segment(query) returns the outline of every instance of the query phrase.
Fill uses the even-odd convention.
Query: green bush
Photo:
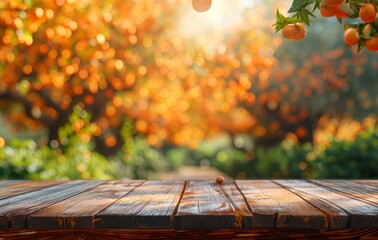
[[[371,129],[362,133],[353,141],[339,141],[335,139],[331,141],[329,147],[315,146],[309,144],[299,145],[286,141],[277,146],[267,149],[261,148],[257,148],[255,153],[256,155],[254,159],[239,167],[233,172],[244,172],[244,175],[249,178],[378,178],[378,129]]]
[[[319,155],[316,159],[316,171],[313,176],[317,178],[378,178],[378,129],[371,129],[362,133],[361,133],[355,141],[332,141],[330,147],[324,150],[323,154]]]
[[[125,143],[122,150],[115,156],[107,158],[94,150],[94,143],[88,139],[94,129],[90,122],[90,115],[79,106],[76,106],[70,118],[68,124],[59,129],[59,136],[60,142],[54,141],[50,143],[51,147],[44,145],[40,147],[34,139],[19,139],[15,138],[7,142],[5,146],[0,148],[0,179],[32,179],[36,180],[57,179],[118,179],[122,178],[147,179],[158,178],[161,171],[165,170],[167,166],[167,162],[158,150],[148,146],[144,138],[140,136],[134,137],[132,124],[129,120],[125,120],[122,132]],[[72,128],[72,124],[79,119],[83,122],[83,126],[80,130],[75,132]]]
[[[201,165],[201,161],[206,160],[210,165],[219,169],[228,175],[234,178],[265,179],[279,178],[378,178],[378,129],[371,129],[361,133],[354,141],[339,141],[335,139],[330,142],[329,147],[319,146],[315,146],[311,144],[305,144],[301,145],[285,140],[280,144],[269,148],[259,147],[247,149],[238,149],[233,146],[231,137],[200,145],[197,149],[191,150],[186,148],[172,149],[165,152],[173,166],[177,166],[176,158],[180,159],[180,163],[191,165]]]
[[[234,178],[351,178],[378,178],[378,129],[371,129],[362,133],[353,141],[339,141],[334,139],[327,148],[310,144],[299,145],[286,140],[279,145],[270,148],[254,147],[250,140],[244,139],[244,144],[249,149],[237,149],[229,137],[203,143],[196,150],[183,147],[169,147],[159,150],[148,146],[144,137],[134,135],[131,121],[126,120],[122,129],[122,135],[125,142],[122,150],[115,156],[108,158],[94,151],[94,142],[81,140],[82,134],[91,134],[92,129],[88,114],[80,108],[76,108],[69,121],[72,121],[59,131],[61,143],[53,143],[51,147],[38,145],[36,141],[31,139],[14,139],[7,141],[5,146],[0,147],[0,179],[119,179],[123,178],[142,179],[154,179],[159,178],[159,174],[167,169],[175,170],[182,165],[210,165],[219,169]],[[79,118],[85,122],[84,127],[78,132],[73,132],[71,124]]]

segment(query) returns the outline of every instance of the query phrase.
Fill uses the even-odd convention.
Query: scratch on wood
[[[92,223],[95,223],[100,221],[103,219],[100,217],[95,217],[94,219],[93,217]]]
[[[242,212],[238,209],[236,209],[236,213],[235,216],[236,224],[235,222],[236,228],[237,228],[241,229],[243,226],[244,217]]]
[[[68,225],[73,228],[76,226],[77,221],[76,217],[69,217],[65,218],[61,217],[55,217],[53,221],[58,223],[60,228],[64,227],[64,226]]]

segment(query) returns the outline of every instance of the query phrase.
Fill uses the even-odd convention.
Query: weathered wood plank
[[[59,184],[64,182],[65,181],[61,181],[57,180],[58,181],[9,181],[9,184],[6,184],[0,185],[0,200],[6,198],[14,196],[33,191],[41,189],[47,187]]]
[[[251,209],[253,217],[253,222],[255,227],[268,227],[291,228],[323,229],[329,228],[328,227],[326,215],[300,197],[284,188],[269,180],[246,180],[242,181],[236,181],[237,185],[246,199]]]
[[[337,192],[348,197],[356,198],[357,199],[368,203],[374,205],[378,207],[378,188],[370,187],[365,187],[362,185],[355,183],[347,181],[339,180],[310,180],[313,182],[327,188]]]
[[[339,229],[347,227],[348,214],[344,210],[333,203],[331,199],[322,198],[318,196],[326,196],[328,190],[322,188],[314,184],[308,182],[304,180],[272,180],[276,183],[280,185],[285,187],[307,201],[327,215],[327,221],[330,229]]]
[[[39,211],[29,216],[28,223],[29,228],[43,229],[64,228],[90,228],[94,227],[94,222],[99,220],[95,219],[94,215],[107,207],[136,187],[142,184],[145,181],[110,181],[96,187],[67,199],[61,201]]]
[[[348,228],[361,228],[378,227],[378,211],[377,207],[372,205],[347,196],[343,195],[338,192],[332,190],[321,186],[317,188],[313,186],[315,184],[311,181],[306,185],[309,192],[326,201],[332,202],[334,204],[338,206],[348,213]]]
[[[378,180],[351,180],[351,181],[359,183],[365,185],[369,186],[378,187]]]
[[[31,180],[0,180],[0,187],[4,187],[9,186],[14,184],[18,184],[24,182],[31,182]]]
[[[42,189],[27,193],[4,199],[0,200],[0,229],[15,228],[23,228],[27,227],[27,217],[31,214],[48,206],[64,199],[65,199],[94,187],[104,182],[105,181],[72,181]]]
[[[330,183],[336,186],[349,188],[351,190],[350,194],[352,194],[358,198],[362,198],[361,197],[362,194],[365,198],[366,196],[365,200],[370,201],[376,204],[378,204],[378,187],[373,186],[369,185],[366,185],[359,183],[347,180],[326,180],[322,182],[325,182]]]
[[[237,188],[234,181],[228,180],[222,184],[218,184],[214,181],[188,181],[185,190],[174,220],[174,227],[177,229],[207,229],[238,228],[252,228],[252,217],[242,195]]]
[[[135,228],[133,229],[142,228],[159,228],[163,229],[171,227],[171,220],[181,197],[184,186],[184,181],[148,181],[133,190],[102,211],[95,215],[95,227],[100,228]]]

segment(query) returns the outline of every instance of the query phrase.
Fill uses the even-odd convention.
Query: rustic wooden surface
[[[252,211],[252,213],[255,217],[254,225],[258,227],[303,228],[320,229],[324,229],[328,228],[325,215],[323,212],[304,200],[299,196],[283,187],[269,180],[257,180],[253,181],[238,181],[236,182],[242,192],[245,196]]]
[[[218,184],[214,181],[188,181],[181,201],[178,208],[174,223],[175,223],[174,227],[178,229],[211,229],[234,228],[252,228],[252,216],[243,197],[236,187],[233,181],[226,181],[222,184]]]
[[[371,236],[378,236],[378,180],[247,180],[239,181],[227,180],[220,185],[213,180],[163,180],[161,181],[52,181],[44,182],[22,181],[0,181],[0,230],[0,238],[5,234],[12,239],[9,234],[21,235],[34,234],[42,236],[55,231],[60,231],[68,234],[81,232],[86,236],[94,237],[96,232],[102,232],[111,239],[110,229],[117,229],[124,233],[129,233],[131,238],[143,232],[146,234],[150,231],[152,235],[166,232],[176,236],[194,229],[198,232],[207,232],[208,236],[224,231],[231,234],[260,235],[269,228],[273,239],[278,232],[285,232],[291,236],[295,232],[315,236],[332,232],[344,233],[350,236],[369,236],[365,239],[373,239]]]
[[[102,184],[83,193],[61,201],[47,207],[29,216],[29,227],[32,228],[77,228],[89,228],[93,227],[96,220],[95,214],[99,212],[135,188],[143,183],[143,181],[129,181],[125,182],[119,181],[109,181],[109,182]]]
[[[96,215],[95,227],[104,228],[132,228],[136,229],[153,228],[170,228],[171,226],[175,211],[184,187],[184,181],[148,181],[136,188],[128,194],[124,196],[108,207]]]

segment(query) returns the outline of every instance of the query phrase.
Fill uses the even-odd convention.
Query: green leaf
[[[340,9],[345,12],[351,15],[355,13],[354,12],[349,6],[349,5],[344,2],[340,5]]]
[[[281,22],[281,21],[285,20],[285,18],[277,9],[276,16],[277,21]]]
[[[315,2],[314,7],[312,11],[314,12],[315,10],[320,8],[322,1],[323,0],[315,0]]]
[[[288,13],[292,13],[297,12],[301,10],[309,5],[315,1],[313,0],[294,0],[293,3],[290,8],[288,12]]]
[[[306,9],[304,10],[311,16],[315,18],[316,18],[316,17],[313,13]]]
[[[305,11],[307,10],[304,10],[299,12],[299,16],[303,23],[304,22],[306,25],[310,26],[309,14]]]

